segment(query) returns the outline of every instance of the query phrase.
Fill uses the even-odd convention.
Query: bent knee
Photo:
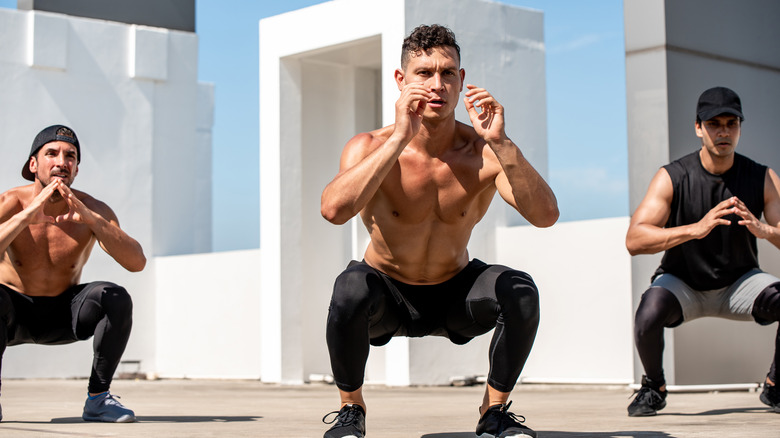
[[[532,279],[527,273],[520,271],[507,271],[499,276],[496,283],[496,294],[502,313],[513,312],[524,319],[533,320],[538,320],[540,311],[539,291],[536,285]]]
[[[123,287],[106,281],[102,287],[100,303],[106,313],[110,313],[119,312],[127,314],[132,314],[133,306],[132,298],[128,291]]]
[[[762,291],[755,300],[753,304],[752,314],[754,318],[759,324],[766,325],[776,321],[780,321],[780,283],[773,283]]]
[[[332,313],[349,315],[357,313],[361,311],[365,311],[372,307],[383,293],[384,281],[374,271],[368,272],[364,269],[349,269],[338,276],[335,282],[329,310]]]
[[[637,334],[643,334],[651,331],[658,330],[664,327],[673,327],[679,325],[682,321],[682,310],[678,300],[669,290],[657,286],[650,288],[643,294],[635,316],[635,330]]]

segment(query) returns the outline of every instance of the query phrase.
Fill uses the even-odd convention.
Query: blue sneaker
[[[125,407],[117,400],[118,396],[116,398],[107,391],[94,398],[88,397],[85,403],[84,409],[82,417],[84,421],[110,422],[119,423],[135,422],[136,419],[133,411]]]

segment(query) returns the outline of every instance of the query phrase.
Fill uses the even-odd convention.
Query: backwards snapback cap
[[[77,160],[80,164],[81,153],[80,152],[80,144],[74,131],[66,126],[62,125],[53,125],[44,129],[37,134],[32,144],[29,155],[22,169],[22,175],[26,180],[35,181],[35,176],[29,169],[30,158],[33,156],[46,144],[53,141],[63,141],[74,145],[77,151]]]
[[[723,87],[714,87],[703,92],[699,98],[697,106],[697,116],[702,121],[709,120],[721,114],[730,114],[739,117],[742,122],[744,119],[742,112],[741,101],[739,97],[733,90]]]

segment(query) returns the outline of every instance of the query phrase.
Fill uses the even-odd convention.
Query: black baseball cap
[[[741,101],[738,95],[731,89],[724,87],[714,87],[703,92],[699,98],[697,106],[697,116],[702,121],[709,120],[721,114],[730,114],[739,117],[742,122],[744,119],[742,112]]]
[[[38,133],[33,141],[29,155],[22,169],[22,176],[29,181],[35,181],[35,175],[29,169],[30,158],[33,156],[46,144],[53,141],[63,141],[74,145],[77,151],[77,162],[80,162],[81,155],[80,150],[80,145],[77,137],[74,131],[68,127],[63,125],[53,125],[44,129]]]

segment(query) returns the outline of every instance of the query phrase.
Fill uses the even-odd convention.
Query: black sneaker
[[[322,421],[327,424],[336,423],[324,434],[324,438],[363,438],[365,434],[365,411],[361,406],[353,404],[347,404],[338,411],[334,411],[327,414],[323,417]],[[332,414],[337,414],[335,418],[329,421],[325,419]]]
[[[769,385],[764,382],[764,388],[760,396],[760,400],[765,404],[771,407],[774,412],[780,413],[780,391],[776,385]]]
[[[476,431],[476,435],[479,436],[486,434],[495,438],[536,438],[536,433],[532,430],[520,423],[525,422],[525,418],[507,411],[511,404],[511,401],[506,404],[496,405],[489,407],[479,420]]]
[[[660,385],[657,385],[645,376],[642,376],[642,387],[635,393],[637,395],[628,407],[628,415],[632,417],[645,416],[651,416],[656,415],[657,411],[663,409],[666,405],[665,399],[669,391],[660,391]]]

